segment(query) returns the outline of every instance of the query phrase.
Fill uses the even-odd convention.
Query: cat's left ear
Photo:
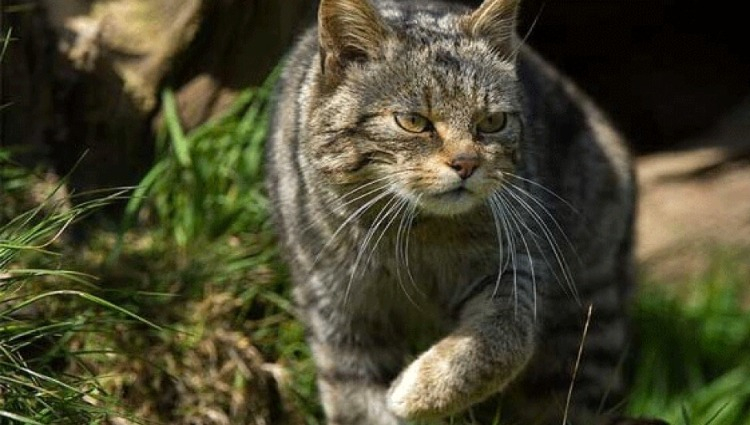
[[[516,51],[521,41],[516,33],[517,18],[520,0],[485,0],[481,6],[471,14],[465,16],[461,24],[462,28],[469,36],[488,39],[496,49],[502,54],[510,54]]]

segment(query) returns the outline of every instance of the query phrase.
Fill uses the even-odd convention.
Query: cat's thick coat
[[[560,424],[589,305],[594,307],[570,408],[572,423],[588,425],[599,408],[611,404],[621,386],[618,366],[626,341],[626,298],[632,278],[631,249],[635,189],[629,159],[620,137],[591,102],[519,40],[515,32],[517,0],[487,0],[477,11],[437,1],[321,0],[318,26],[305,34],[291,54],[280,83],[267,154],[267,179],[276,223],[295,284],[295,297],[317,365],[322,401],[330,424],[402,424],[404,419],[437,418],[459,412],[497,392],[503,392],[503,414],[525,424]]]

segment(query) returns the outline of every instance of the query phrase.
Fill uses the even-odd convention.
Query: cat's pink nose
[[[456,171],[459,176],[464,180],[469,178],[479,166],[479,156],[475,153],[461,153],[454,157],[449,165],[452,169]]]

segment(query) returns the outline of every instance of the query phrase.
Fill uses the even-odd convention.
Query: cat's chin
[[[421,197],[419,202],[419,206],[422,211],[429,214],[441,216],[454,216],[468,213],[477,207],[481,202],[477,195],[465,189],[458,189],[449,192]]]

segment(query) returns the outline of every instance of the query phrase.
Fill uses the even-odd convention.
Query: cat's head
[[[307,152],[313,166],[342,191],[366,184],[373,190],[380,188],[416,203],[423,212],[439,215],[455,215],[467,212],[482,204],[505,184],[517,166],[522,135],[521,101],[515,61],[520,42],[514,33],[518,0],[487,0],[475,11],[448,12],[424,2],[428,9],[400,12],[396,9],[377,10],[368,0],[321,0],[319,13],[320,62],[314,89],[307,100],[310,105]]]

